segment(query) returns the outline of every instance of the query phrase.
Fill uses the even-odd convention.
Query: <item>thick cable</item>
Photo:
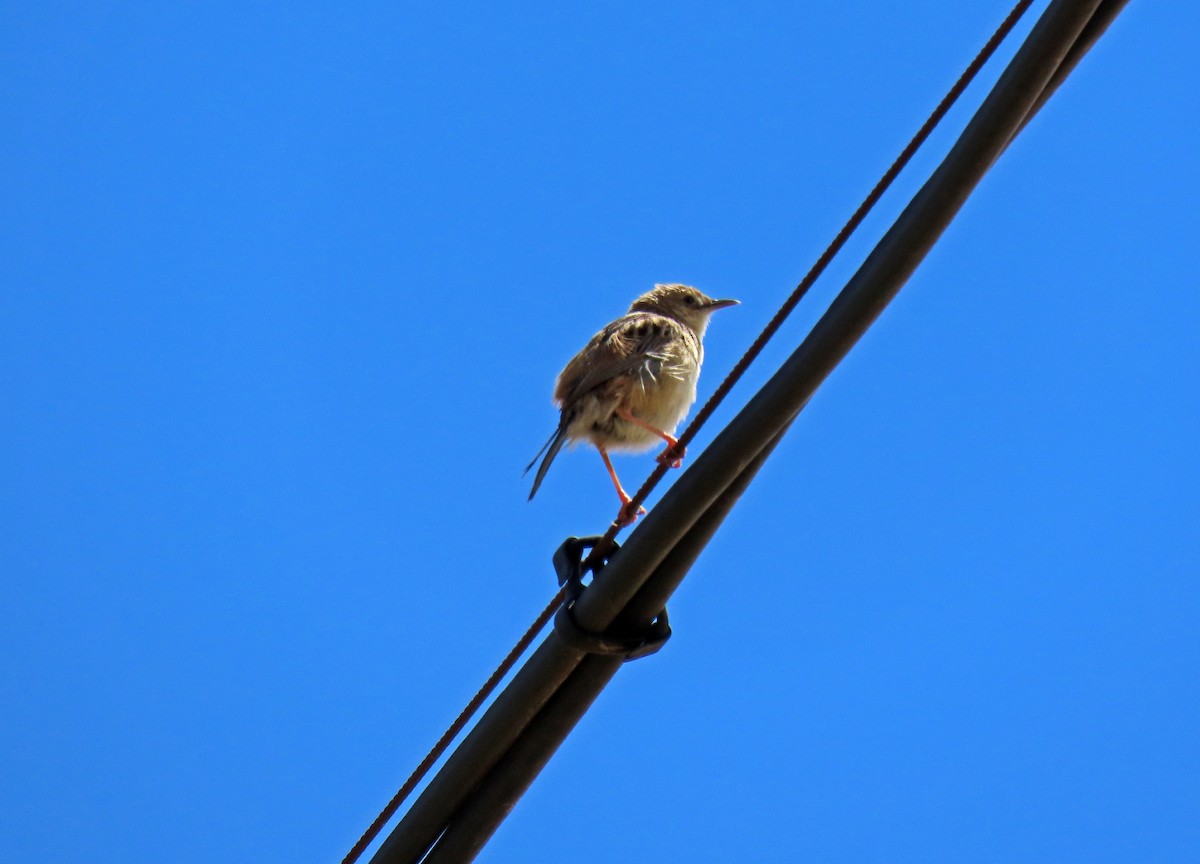
[[[801,300],[907,164],[1032,4],[1032,0],[1019,0],[1003,21],[796,287],[745,353],[679,436],[677,447],[681,450],[689,444],[790,315]],[[424,777],[512,668],[565,599],[565,589],[560,589],[551,601],[413,772],[344,858],[342,864],[354,864]],[[667,473],[666,460],[654,469],[627,506],[636,511]],[[621,527],[614,521],[589,555],[586,563],[591,563],[610,549]]]
[[[732,481],[779,425],[792,419],[904,284],[978,182],[1004,150],[1070,52],[1078,32],[1062,43],[1063,27],[1084,29],[1102,0],[1053,0],[953,146],[796,350],[721,431],[643,519],[574,607],[579,624],[597,631],[621,611],[668,551],[726,484]]]
[[[689,567],[676,572],[666,564],[695,539],[697,555],[707,541],[693,536],[723,500],[762,460],[811,396],[895,297],[1033,110],[1037,101],[1100,5],[1101,0],[1054,0],[948,154],[882,239],[798,349],[673,486],[577,602],[581,624],[603,628],[640,606],[639,617],[655,614]],[[510,740],[504,755],[482,775],[452,778],[462,797],[436,821],[423,826],[431,848],[423,864],[463,864],[473,858],[611,676],[608,668],[592,669],[601,658],[587,657],[562,679],[538,716],[519,729],[488,727],[486,717],[473,732]],[[381,858],[377,864],[411,864],[420,858]],[[552,635],[538,650],[556,648]],[[1127,1],[1113,0],[1115,12]],[[518,700],[521,694],[507,691],[505,695]]]

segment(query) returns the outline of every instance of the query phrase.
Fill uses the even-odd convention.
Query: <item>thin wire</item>
[[[566,597],[568,586],[564,585],[558,592],[451,725],[445,732],[343,859],[342,864],[354,864],[429,771],[482,705],[553,616]]]
[[[679,436],[675,451],[682,452],[736,384],[829,264],[912,157],[1032,4],[1032,0],[1019,0],[1006,18],[836,236],[725,379]],[[669,460],[663,459],[632,498],[622,509],[622,513],[635,513],[668,472]],[[606,553],[622,526],[620,522],[614,521],[592,551],[587,562]]]
[[[804,296],[938,124],[1032,4],[1033,0],[1020,0],[818,259],[749,348],[678,438],[677,450],[681,451],[688,445],[780,328]],[[343,860],[342,864],[354,864],[502,680],[553,616],[566,597],[565,585],[555,596],[384,808]],[[649,476],[626,507],[636,511],[668,472],[665,459]],[[588,556],[584,566],[608,552],[622,525],[614,521]]]

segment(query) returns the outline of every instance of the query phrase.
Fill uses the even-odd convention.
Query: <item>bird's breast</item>
[[[693,363],[669,365],[653,360],[642,373],[628,393],[626,408],[637,417],[667,432],[672,432],[684,417],[695,400],[698,374],[698,366]]]
[[[672,434],[695,400],[702,353],[698,340],[681,333],[677,338],[645,354],[636,366],[611,378],[598,387],[585,393],[572,403],[572,413],[567,432],[569,438],[574,441],[585,440],[606,448],[626,450],[645,450],[661,442],[661,438],[643,426],[623,419],[619,414],[624,411],[666,434]]]

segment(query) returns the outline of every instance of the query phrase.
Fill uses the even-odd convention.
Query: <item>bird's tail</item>
[[[556,430],[534,457],[532,461],[526,467],[523,473],[528,473],[535,463],[545,454],[537,471],[534,480],[528,499],[532,500],[541,484],[544,477],[557,454],[566,442],[568,420],[565,414]]]

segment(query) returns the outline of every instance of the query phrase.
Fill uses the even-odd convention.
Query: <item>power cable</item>
[[[679,436],[679,448],[686,447],[740,379],[875,205],[1032,4],[1032,0],[1019,0],[1003,21],[824,251],[749,348]],[[565,599],[565,586],[554,597],[434,746],[343,859],[343,864],[354,864],[433,766],[510,671]],[[655,468],[628,505],[635,508],[643,503],[667,472],[665,464]],[[620,528],[614,520],[585,563],[592,562],[609,550]]]
[[[1087,28],[1103,10],[1115,16],[1126,0],[1053,0],[951,150],[794,353],[670,489],[574,605],[575,623],[587,632],[605,633],[639,605],[644,624],[670,595],[738,495],[736,487],[747,481],[813,394],[903,286],[1017,131],[1041,104],[1065,65],[1074,63],[1088,44]],[[615,672],[609,658],[580,654],[553,630],[374,856],[373,864],[461,864],[473,858]],[[484,751],[491,753],[486,762],[475,761]]]

